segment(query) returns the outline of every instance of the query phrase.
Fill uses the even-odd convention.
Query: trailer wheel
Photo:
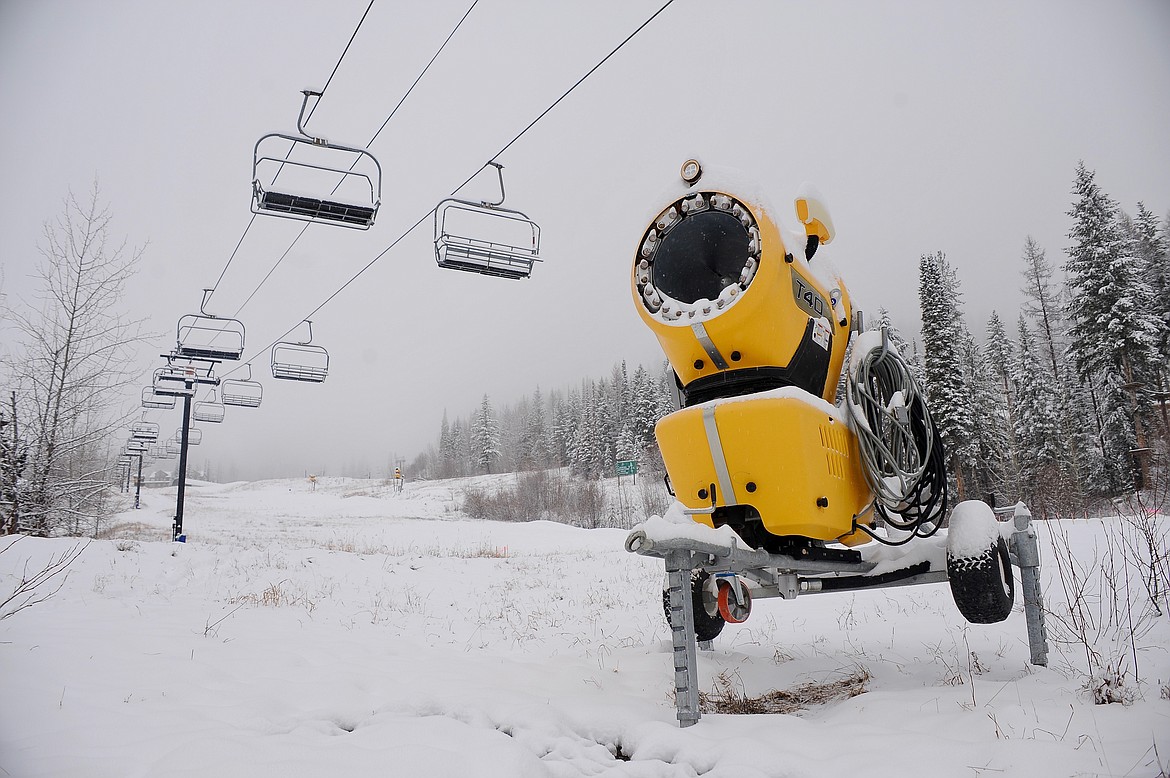
[[[704,570],[692,571],[691,591],[696,637],[697,641],[709,641],[718,636],[724,627],[725,621],[719,612],[717,595],[711,591],[708,585],[710,574]],[[663,607],[667,623],[672,627],[670,609],[670,595],[668,589],[663,589]]]
[[[999,536],[994,543],[977,556],[957,557],[947,556],[947,567],[952,595],[961,614],[970,622],[980,624],[998,623],[1004,621],[1010,613],[1014,602],[1014,580],[1006,541]]]
[[[724,580],[718,581],[718,608],[720,616],[727,622],[737,624],[746,621],[751,611],[752,603],[750,589],[736,578],[734,583],[740,587],[743,604],[741,605],[736,597],[731,583]]]

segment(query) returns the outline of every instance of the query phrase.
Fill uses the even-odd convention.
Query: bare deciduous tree
[[[6,372],[16,394],[16,414],[29,448],[21,495],[22,523],[35,534],[82,534],[102,512],[109,483],[111,434],[126,422],[119,408],[124,388],[135,377],[130,371],[132,347],[142,339],[140,321],[127,319],[119,309],[125,286],[143,253],[143,248],[128,250],[124,241],[117,245],[110,239],[110,211],[101,201],[96,181],[86,201],[80,201],[70,192],[60,216],[45,224],[37,273],[41,284],[35,301],[10,306],[5,313],[19,338],[7,360]]]

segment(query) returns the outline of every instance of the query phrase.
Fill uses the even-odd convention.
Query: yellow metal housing
[[[754,273],[729,305],[703,300],[693,305],[679,305],[669,300],[665,309],[656,311],[645,300],[645,271],[635,259],[632,277],[632,290],[640,317],[654,333],[683,386],[718,373],[753,368],[788,368],[811,327],[815,328],[814,336],[829,353],[828,369],[816,385],[803,387],[833,403],[846,348],[852,312],[849,297],[843,286],[830,290],[812,275],[804,258],[804,246],[787,249],[774,219],[760,206],[735,199],[735,203],[749,211],[760,236],[760,257]],[[735,195],[702,187],[700,182],[692,191],[711,200],[720,195],[733,200]],[[720,368],[694,326],[698,324],[727,367]],[[645,246],[650,233],[664,232],[651,223],[641,245]],[[669,314],[681,312],[677,319]]]
[[[871,518],[866,512],[872,497],[863,473],[855,434],[824,403],[794,387],[725,400],[718,400],[678,410],[657,422],[656,435],[677,500],[691,510],[750,506],[768,532],[777,536],[798,536],[855,545],[867,542],[869,537],[854,530],[854,520],[869,525]],[[710,514],[695,514],[697,521],[712,525]]]

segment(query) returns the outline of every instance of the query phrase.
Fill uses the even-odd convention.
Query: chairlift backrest
[[[305,109],[310,96],[320,97],[320,93],[306,90],[297,124],[299,135],[272,133],[262,136],[254,146],[252,212],[304,221],[324,223],[356,229],[368,229],[374,222],[380,204],[381,168],[376,158],[365,149],[334,144],[308,134],[303,127]]]
[[[176,402],[175,396],[171,395],[161,395],[156,393],[153,386],[144,387],[141,394],[141,406],[148,409],[158,409],[165,410],[174,409]]]

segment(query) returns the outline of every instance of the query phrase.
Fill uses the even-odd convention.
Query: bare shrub
[[[1059,522],[1049,522],[1056,579],[1064,595],[1064,602],[1054,597],[1047,610],[1050,635],[1055,642],[1070,646],[1083,656],[1083,666],[1072,669],[1085,677],[1084,688],[1097,704],[1130,703],[1136,699],[1140,674],[1139,653],[1145,646],[1141,645],[1162,611],[1148,585],[1149,560],[1141,556],[1142,537],[1129,520],[1119,520],[1113,529],[1103,534],[1103,546],[1095,545],[1090,559],[1079,558],[1072,548],[1066,527]]]
[[[170,529],[150,525],[140,522],[120,522],[101,529],[96,535],[96,539],[103,540],[130,540],[153,541],[168,541],[172,539]]]
[[[747,696],[738,679],[723,672],[714,678],[715,691],[710,694],[700,692],[700,710],[707,713],[740,714],[763,714],[770,713],[793,714],[814,706],[851,698],[865,693],[871,677],[866,669],[859,667],[847,676],[831,681],[805,683],[786,690],[772,690],[753,697]]]
[[[47,563],[30,571],[27,559],[11,592],[0,601],[0,620],[6,619],[25,609],[47,601],[59,591],[67,580],[69,568],[88,546],[88,542],[83,545],[76,544],[59,554],[52,556]],[[0,554],[8,552],[23,538],[18,538],[0,548]]]
[[[287,585],[291,583],[287,579],[270,585],[259,593],[249,593],[235,596],[229,599],[230,604],[246,604],[270,607],[295,606],[303,606],[311,613],[317,605],[302,593],[292,591]]]

